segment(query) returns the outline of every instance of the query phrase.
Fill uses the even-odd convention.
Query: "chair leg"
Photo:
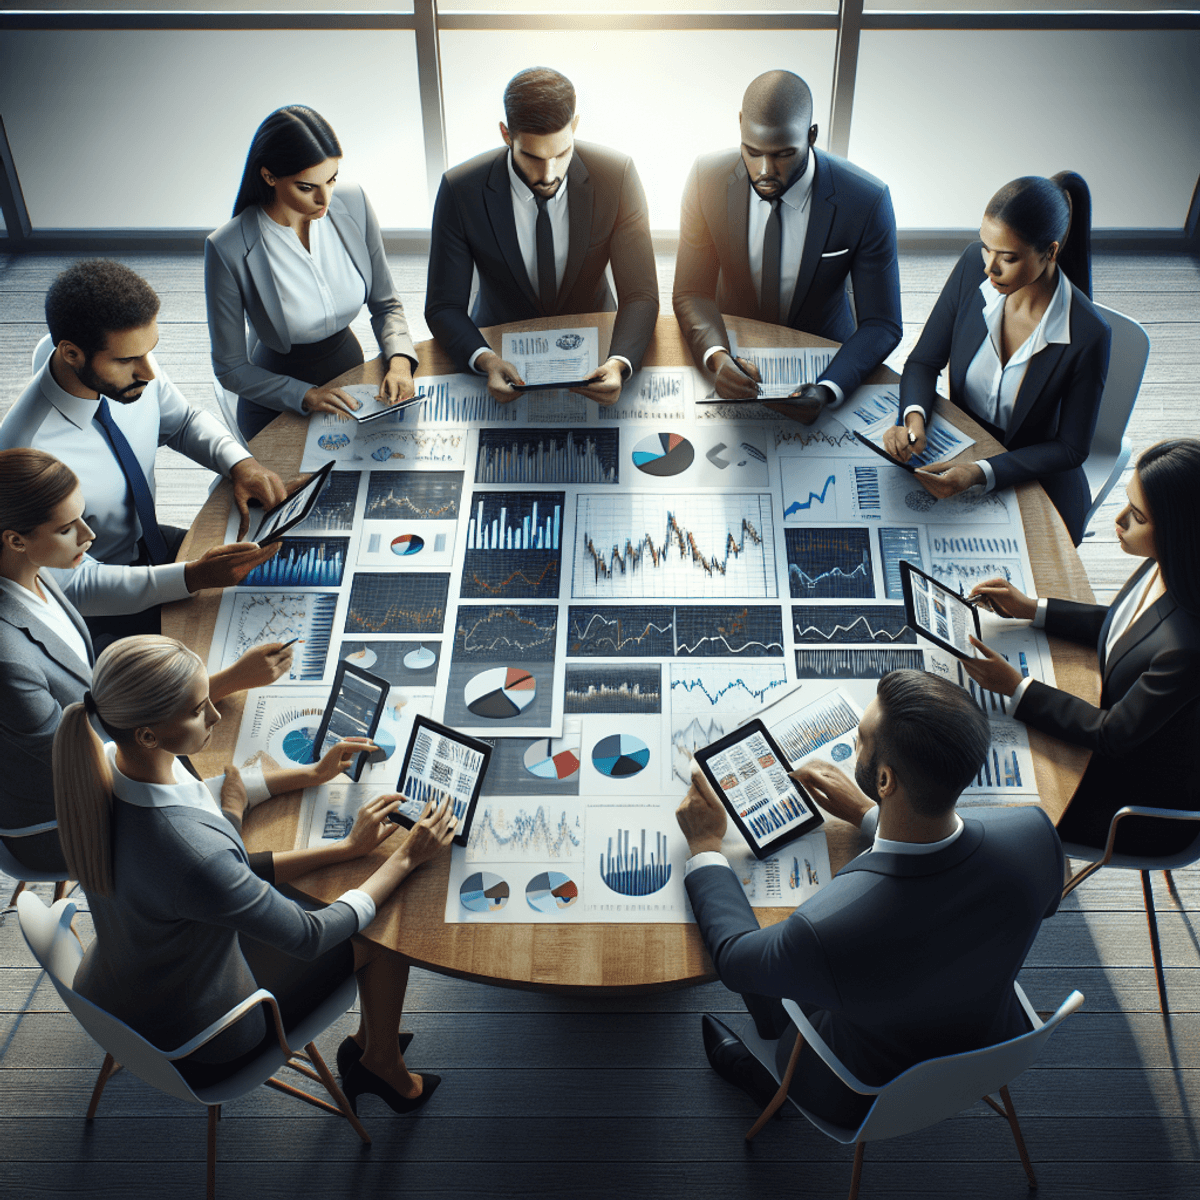
[[[86,1115],[86,1121],[94,1119],[100,1099],[109,1078],[120,1069],[120,1064],[116,1063],[111,1053],[106,1053],[105,1059],[103,1063],[95,1085]]]
[[[796,1041],[786,1070],[776,1093],[745,1136],[745,1142],[750,1143],[786,1100],[804,1042],[803,1037],[797,1032]]]
[[[861,1178],[865,1151],[865,1142],[859,1140],[856,1144],[855,1157],[852,1172],[851,1185],[848,1200],[857,1200]]]
[[[336,1102],[343,1115],[347,1118],[364,1144],[371,1145],[371,1138],[351,1108],[341,1088],[337,1083],[314,1043],[310,1042],[304,1048],[310,1060],[315,1066],[326,1089]]]
[[[56,902],[64,898],[73,885],[72,881],[68,880],[56,881],[53,899]]]
[[[211,1105],[208,1109],[207,1138],[207,1174],[206,1178],[207,1192],[207,1200],[215,1200],[215,1172],[217,1124],[220,1119],[221,1105]]]
[[[1038,1184],[1023,1138],[1013,1103],[1007,1086],[1003,1086],[998,1090],[1005,1108],[1003,1114],[1009,1122],[1020,1158],[1028,1178],[1030,1190],[1037,1190]]]
[[[18,897],[26,887],[26,881],[18,881],[17,885],[8,902],[7,908],[11,908],[15,906],[16,901]]]
[[[1160,1004],[1160,1011],[1164,1016],[1169,1015],[1169,1009],[1153,895],[1150,875],[1150,871],[1142,871],[1141,874],[1148,925]]]

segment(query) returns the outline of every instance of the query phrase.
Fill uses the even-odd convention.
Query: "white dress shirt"
[[[176,758],[173,763],[174,785],[146,783],[129,779],[116,767],[116,743],[106,742],[104,748],[113,779],[113,792],[122,801],[144,808],[191,807],[227,820],[218,803],[224,776],[202,781],[196,780]],[[358,889],[350,889],[337,898],[350,906],[358,917],[359,932],[370,924],[375,915],[375,903],[368,894]],[[256,766],[241,773],[246,788],[249,808],[270,796],[270,792],[260,767]]]
[[[107,436],[95,418],[99,400],[76,397],[59,386],[51,371],[54,355],[31,381],[0,424],[0,449],[31,446],[54,455],[70,467],[81,480],[85,509],[83,516],[97,536],[89,552],[104,563],[129,564],[137,558],[141,527],[127,482]],[[138,399],[129,403],[108,401],[113,420],[126,437],[146,477],[151,496],[155,494],[155,458],[158,447],[164,443],[207,468],[227,477],[235,464],[251,456],[216,417],[191,406],[155,361],[156,378],[149,382]]]
[[[319,342],[347,328],[360,312],[367,298],[367,285],[336,230],[326,218],[309,223],[309,250],[305,249],[294,228],[274,222],[260,206],[258,216],[271,273],[279,293],[289,340],[293,346]]]
[[[0,588],[19,601],[41,622],[52,630],[77,656],[85,674],[91,670],[87,646],[79,629],[50,589],[45,589],[45,599],[11,579],[0,575]]]

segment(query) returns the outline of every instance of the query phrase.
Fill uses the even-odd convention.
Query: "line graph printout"
[[[690,663],[686,664],[672,663],[669,668],[671,713],[673,717],[697,715],[752,713],[770,701],[787,687],[787,675],[782,664],[745,664],[733,665]]]
[[[842,647],[819,649],[796,649],[797,678],[802,679],[877,679],[891,671],[901,669],[924,670],[924,658],[921,649],[864,648]]]
[[[574,863],[581,861],[583,841],[583,807],[577,800],[548,800],[541,802],[524,797],[481,800],[478,805],[465,856],[467,862],[548,863]]]
[[[857,526],[841,527],[814,527],[808,528],[788,528],[784,530],[787,554],[790,592],[794,599],[871,599],[876,596],[869,530]]]
[[[821,456],[779,456],[780,484],[785,522],[810,523],[849,520],[855,515],[849,482],[841,461]]]
[[[960,590],[967,594],[977,584],[992,578],[1000,578],[1008,580],[1019,590],[1027,592],[1031,589],[1026,586],[1026,567],[1019,556],[981,553],[973,554],[955,554],[931,555],[929,574],[951,590]]]
[[[208,666],[210,673],[232,665],[247,650],[266,642],[286,642],[294,638],[299,640],[294,650],[288,681],[312,683],[323,679],[339,601],[338,592],[249,592],[228,588],[222,595]]]
[[[572,657],[656,657],[783,657],[783,632],[780,608],[772,606],[710,606],[570,606],[567,621],[567,654]]]
[[[777,451],[793,454],[798,451],[804,451],[810,455],[817,454],[832,456],[853,452],[858,444],[851,431],[831,414],[825,413],[811,426],[804,426],[790,420],[784,425],[777,425],[772,432],[772,441]]]
[[[600,421],[660,421],[685,419],[691,398],[695,372],[688,368],[653,368],[647,367],[636,372],[623,384],[620,398],[615,405],[599,407],[596,414]]]
[[[525,383],[536,384],[581,380],[595,371],[598,364],[599,339],[597,327],[519,332],[505,332],[502,336],[502,358],[516,367]]]
[[[662,712],[662,668],[658,665],[639,665],[624,663],[616,666],[593,664],[582,666],[570,665],[566,667],[564,712],[570,714],[611,713],[649,714]]]
[[[802,685],[756,714],[762,720],[788,759],[793,769],[814,756],[822,756],[851,773],[857,739],[857,726],[863,712],[850,695],[838,688],[814,699],[809,685]]]
[[[384,420],[385,429],[376,423],[360,426],[352,420],[343,420],[331,414],[312,414],[309,419],[300,470],[315,471],[331,460],[355,468],[365,468],[387,463],[463,465],[467,432],[461,429],[432,428],[423,430],[404,420],[414,411],[407,408],[401,416]],[[516,412],[506,418],[515,421]]]
[[[453,655],[456,659],[478,661],[509,658],[518,663],[553,660],[557,633],[558,608],[551,606],[495,605],[459,605],[455,620]]]
[[[508,430],[480,429],[475,482],[486,484],[616,484],[619,480],[619,457],[620,431],[616,429],[557,430],[524,428]]]
[[[904,607],[899,605],[799,605],[792,607],[793,636],[796,643],[820,645],[873,644],[883,646],[899,644],[917,645],[915,632],[907,625]]]
[[[358,572],[354,577],[350,593],[345,625],[346,635],[364,634],[369,635],[396,633],[430,635],[440,634],[444,624],[449,582],[446,575],[406,573],[402,574]]]
[[[576,507],[575,558],[572,593],[575,598],[738,597],[773,598],[777,593],[771,501],[769,495],[713,495],[702,493],[665,496],[620,493],[611,495],[579,495]]]

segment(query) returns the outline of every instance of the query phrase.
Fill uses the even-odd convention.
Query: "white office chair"
[[[781,1084],[777,1093],[745,1137],[750,1142],[787,1099],[815,1127],[840,1144],[856,1143],[849,1200],[857,1198],[866,1143],[910,1133],[939,1122],[974,1104],[980,1097],[1008,1121],[1032,1190],[1038,1186],[1006,1085],[1034,1063],[1046,1039],[1065,1018],[1079,1008],[1085,997],[1074,990],[1044,1024],[1031,1006],[1022,988],[1014,981],[1014,990],[1032,1025],[1031,1031],[995,1045],[920,1062],[884,1085],[876,1087],[859,1082],[834,1055],[794,1001],[784,999],[783,1005],[800,1032],[786,1072],[781,1081],[774,1059],[774,1044],[761,1041],[749,1023],[742,1036],[747,1046]],[[849,1089],[876,1099],[857,1129],[838,1126],[809,1112],[786,1095],[805,1041]],[[992,1091],[998,1091],[1004,1107],[991,1100]]]
[[[353,1005],[357,990],[354,974],[309,1015],[285,1032],[272,993],[261,988],[189,1041],[171,1052],[160,1050],[125,1024],[73,991],[72,983],[84,951],[69,927],[77,905],[62,899],[48,909],[36,895],[25,891],[17,901],[20,926],[29,948],[46,971],[61,999],[90,1036],[107,1052],[85,1118],[93,1119],[106,1082],[122,1065],[152,1086],[185,1102],[208,1107],[207,1197],[214,1200],[216,1131],[222,1104],[238,1098],[265,1084],[348,1120],[365,1144],[372,1141],[354,1113],[314,1044],[314,1039]],[[266,1004],[274,1019],[278,1042],[230,1078],[209,1086],[192,1089],[175,1067],[173,1062],[193,1052],[259,1004]],[[337,1106],[272,1077],[284,1065],[325,1086]],[[292,1044],[304,1044],[304,1054],[290,1048]],[[310,1061],[317,1071],[297,1060]]]
[[[224,388],[220,382],[214,376],[213,386],[216,399],[225,422],[232,436],[245,448],[249,449],[248,445],[241,432],[237,420],[237,412],[238,396]]]
[[[1064,842],[1063,849],[1067,857],[1088,860],[1090,865],[1073,875],[1064,887],[1062,894],[1064,898],[1089,876],[1103,867],[1140,871],[1161,1012],[1165,1017],[1169,1011],[1150,873],[1154,870],[1162,870],[1169,886],[1173,883],[1170,871],[1191,865],[1200,860],[1200,811],[1177,810],[1142,806],[1125,806],[1113,815],[1104,851],[1080,844]],[[1118,822],[1128,816],[1138,816],[1197,822],[1197,834],[1186,848],[1172,855],[1153,856],[1113,853]]]
[[[65,895],[69,874],[29,868],[18,860],[4,843],[0,840],[0,871],[16,880],[17,885],[5,908],[12,908],[29,882],[56,882],[54,900],[60,900]],[[0,829],[0,837],[20,838],[43,833],[57,828],[57,821],[53,820],[26,827],[11,829]]]
[[[40,371],[54,350],[54,346],[50,334],[46,333],[39,341],[32,352],[32,371],[35,375]]]
[[[1092,501],[1084,522],[1085,531],[1121,475],[1131,456],[1132,445],[1125,432],[1143,377],[1149,351],[1149,338],[1143,327],[1130,317],[1097,303],[1096,309],[1112,328],[1110,361],[1092,445],[1084,466]]]

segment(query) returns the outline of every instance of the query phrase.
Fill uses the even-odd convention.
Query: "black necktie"
[[[538,210],[536,222],[536,251],[539,297],[544,315],[551,315],[555,309],[557,290],[554,241],[550,217],[547,206],[547,198],[534,195]]]
[[[763,242],[761,281],[760,319],[771,324],[780,324],[780,278],[781,234],[780,199],[770,201],[771,212],[767,219]]]

